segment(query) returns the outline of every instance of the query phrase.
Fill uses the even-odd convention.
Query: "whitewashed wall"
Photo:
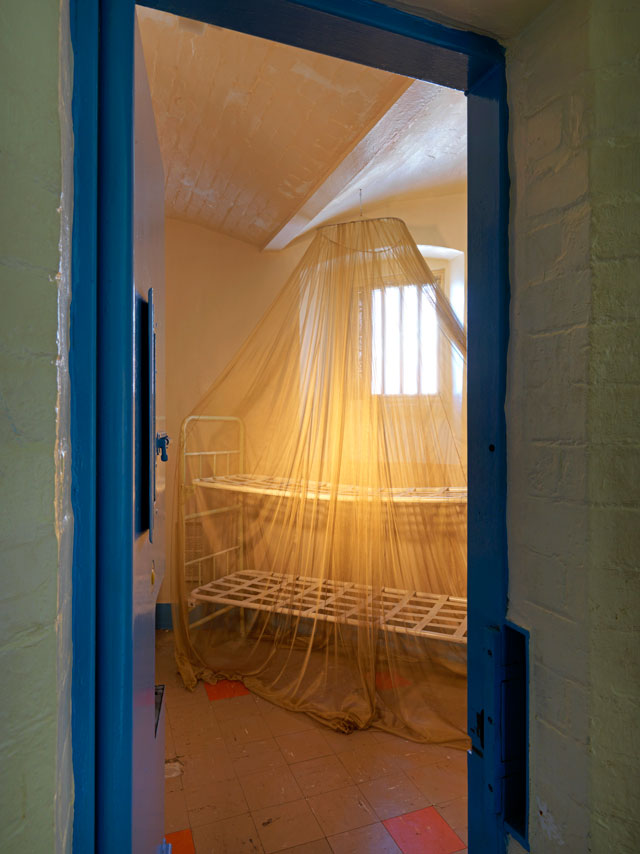
[[[640,434],[640,287],[638,279],[640,162],[638,158],[640,6],[615,0],[564,0],[551,5],[507,50],[511,134],[512,217],[511,222],[512,299],[507,402],[510,617],[531,630],[531,851],[635,852],[640,833],[638,801],[638,738],[640,582],[639,446]]]

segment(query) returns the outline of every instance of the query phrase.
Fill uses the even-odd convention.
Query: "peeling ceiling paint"
[[[281,248],[309,228],[358,210],[360,191],[367,206],[398,195],[429,195],[462,189],[466,181],[466,98],[460,92],[141,7],[137,9],[165,174],[165,207],[169,217],[193,222],[263,248]]]
[[[400,76],[162,13],[141,8],[137,9],[166,179],[165,198],[167,216],[194,222],[258,246],[264,246],[408,88],[412,81]]]
[[[467,170],[466,155],[466,99],[463,93],[421,81],[415,81],[316,191],[305,202],[279,233],[267,244],[269,249],[281,249],[301,233],[327,222],[356,215],[361,202],[366,208],[387,199],[410,196],[423,196],[464,191],[466,183]]]

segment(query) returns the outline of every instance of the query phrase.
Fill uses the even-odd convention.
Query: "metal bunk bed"
[[[192,628],[205,623],[235,608],[239,608],[244,626],[244,609],[263,611],[358,626],[369,625],[387,631],[463,644],[467,642],[467,598],[384,587],[378,594],[364,584],[244,569],[243,498],[248,495],[303,496],[313,500],[327,501],[335,496],[338,501],[355,501],[362,493],[352,486],[310,482],[304,484],[275,477],[244,475],[244,426],[240,418],[228,416],[191,416],[183,423],[183,482],[192,490],[203,489],[233,496],[228,504],[185,514],[183,518],[184,566],[187,585],[194,585],[189,593],[189,604],[192,608],[199,604],[220,605],[219,609],[191,623]],[[464,488],[401,488],[372,492],[369,497],[401,504],[447,503],[466,504],[467,492]],[[204,516],[235,515],[237,536],[233,545],[201,554],[193,529]],[[190,446],[191,428],[196,423],[215,425],[226,424],[235,430],[236,439],[230,448],[204,449]],[[203,583],[202,565],[209,561],[216,577],[222,561],[224,574]],[[230,572],[230,562],[233,558],[236,569]]]

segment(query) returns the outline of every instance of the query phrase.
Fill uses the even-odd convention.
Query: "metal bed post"
[[[228,575],[230,553],[235,550],[238,554],[237,561],[240,572],[244,569],[244,530],[243,517],[244,501],[242,496],[233,503],[209,510],[198,511],[188,514],[183,514],[183,561],[186,581],[187,567],[197,565],[198,590],[203,587],[202,566],[206,560],[212,560],[212,575],[217,575],[217,559],[224,555]],[[212,456],[212,471],[214,481],[218,475],[218,456],[226,456],[226,474],[230,475],[230,458],[235,455],[239,458],[238,466],[241,472],[244,467],[244,450],[245,430],[242,420],[234,416],[215,416],[193,415],[185,419],[182,426],[182,441],[183,453],[182,470],[183,486],[193,488],[195,482],[203,481],[203,457]],[[190,521],[234,511],[238,513],[236,542],[233,546],[204,555],[200,554],[188,560],[187,547],[187,526]],[[188,432],[191,422],[230,422],[237,426],[237,447],[227,450],[189,449],[188,440]],[[187,483],[188,472],[187,458],[193,456],[198,458],[198,476],[192,479],[191,474]],[[228,611],[228,606],[190,624],[192,629]],[[241,633],[245,634],[245,608],[240,608]],[[182,496],[183,502],[185,497],[184,492]]]

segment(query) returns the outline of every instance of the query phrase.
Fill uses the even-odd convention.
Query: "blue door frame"
[[[131,723],[125,712],[131,702],[131,557],[132,553],[131,354],[134,321],[129,310],[132,272],[134,0],[70,0],[74,66],[73,120],[75,173],[71,326],[73,501],[75,520],[73,587],[73,753],[75,784],[74,850],[83,854],[131,850]],[[468,506],[469,608],[469,730],[474,748],[469,755],[469,847],[472,854],[491,854],[505,850],[505,830],[500,799],[500,636],[506,621],[507,591],[505,390],[508,331],[508,225],[507,108],[503,49],[491,39],[441,25],[365,0],[146,0],[143,5],[462,90],[468,94],[468,394],[469,502]]]

